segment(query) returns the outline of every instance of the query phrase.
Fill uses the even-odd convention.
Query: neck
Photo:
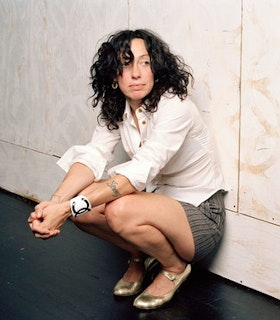
[[[129,105],[131,109],[131,110],[135,111],[141,106],[143,102],[142,100],[138,101],[133,101],[133,102],[128,100]]]

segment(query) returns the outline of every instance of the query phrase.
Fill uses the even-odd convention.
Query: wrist
[[[70,207],[71,215],[75,218],[88,212],[92,210],[91,204],[88,198],[87,197],[83,195],[79,195],[79,196],[72,198],[68,203]]]
[[[64,213],[67,218],[71,217],[72,216],[71,213],[70,202],[68,201],[64,201],[66,202],[62,202],[60,205],[62,206],[63,210]]]
[[[61,203],[61,196],[57,194],[56,194],[52,195],[52,196],[50,200],[50,202],[57,204]]]

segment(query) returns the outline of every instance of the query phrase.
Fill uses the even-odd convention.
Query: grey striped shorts
[[[200,260],[210,253],[216,246],[219,242],[223,234],[224,229],[225,211],[224,200],[224,196],[222,191],[218,191],[212,196],[207,200],[202,203],[197,207],[185,202],[180,202],[184,209],[186,213],[193,235],[195,246],[195,255],[192,263],[196,262]]]

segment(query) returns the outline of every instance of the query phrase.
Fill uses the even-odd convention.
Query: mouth
[[[129,87],[130,89],[135,90],[141,90],[144,86],[144,84],[131,84]]]

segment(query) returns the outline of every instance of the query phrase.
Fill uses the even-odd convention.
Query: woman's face
[[[130,48],[133,54],[134,58],[131,62],[121,61],[123,65],[123,70],[122,75],[117,76],[118,85],[120,89],[125,96],[131,107],[134,109],[138,108],[143,102],[144,98],[150,93],[154,85],[154,77],[153,73],[151,69],[151,63],[150,58],[143,39],[136,38],[131,41],[131,46]]]

